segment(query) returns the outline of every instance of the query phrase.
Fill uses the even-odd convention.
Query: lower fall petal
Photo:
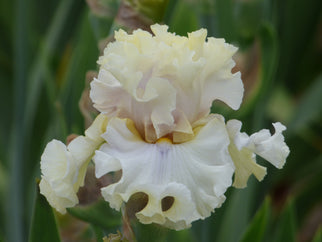
[[[116,118],[110,120],[105,133],[101,136],[107,141],[96,153],[93,159],[96,165],[96,176],[100,177],[105,173],[122,169],[122,178],[117,182],[101,189],[103,196],[113,208],[120,209],[123,202],[127,202],[134,193],[145,193],[148,197],[148,201],[145,207],[136,213],[137,218],[143,223],[158,223],[177,230],[189,227],[192,221],[210,216],[211,212],[225,201],[224,193],[231,184],[234,167],[228,151],[229,140],[224,121],[215,117],[202,127],[192,140],[179,144],[173,144],[168,138],[163,138],[154,143],[147,143],[129,129],[128,120]]]

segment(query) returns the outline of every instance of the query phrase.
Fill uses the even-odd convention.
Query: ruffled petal
[[[229,152],[233,161],[234,161],[235,167],[235,176],[233,186],[237,188],[243,188],[247,186],[247,182],[249,178],[252,174],[260,181],[263,179],[266,174],[266,168],[257,164],[256,161],[254,153],[250,150],[245,148],[238,150],[236,146],[232,143],[229,146]]]
[[[238,188],[246,187],[249,176],[253,173],[260,182],[266,174],[266,168],[256,164],[255,153],[265,159],[278,168],[282,168],[289,153],[289,149],[284,140],[282,133],[286,128],[281,123],[274,123],[275,132],[272,136],[269,131],[265,129],[251,135],[250,137],[246,134],[240,132],[241,126],[241,122],[237,120],[231,120],[227,122],[227,128],[231,142],[229,146],[229,151],[236,168],[235,175],[234,186]]]
[[[47,181],[46,177],[42,177],[42,178],[39,185],[41,194],[43,194],[46,198],[50,205],[56,209],[59,213],[64,214],[66,213],[66,208],[75,206],[78,202],[78,199],[75,193],[71,187],[72,186],[67,186],[67,188],[62,189],[63,191],[62,195],[57,195],[57,190],[56,186],[55,188]]]
[[[90,96],[94,103],[94,107],[110,117],[128,118],[133,120],[141,136],[147,141],[151,143],[168,134],[176,133],[180,135],[179,140],[192,135],[192,124],[208,115],[211,106],[214,100],[221,100],[234,109],[239,109],[243,94],[243,86],[239,73],[232,74],[231,70],[235,64],[232,58],[237,49],[222,39],[209,38],[206,41],[207,31],[203,29],[190,33],[187,38],[167,32],[168,26],[155,24],[150,27],[154,35],[142,30],[136,30],[132,34],[128,34],[121,30],[115,33],[115,42],[109,44],[104,51],[104,55],[99,59],[100,69],[98,77],[91,84],[91,91]]]
[[[140,211],[136,215],[142,223],[158,223],[177,230],[189,227],[192,221],[210,216],[213,209],[219,207],[225,200],[224,192],[231,185],[234,166],[228,152],[229,139],[223,119],[214,117],[202,128],[198,132],[192,140],[181,144],[173,144],[169,139],[163,138],[156,143],[147,143],[134,131],[130,120],[115,118],[110,120],[105,133],[101,136],[107,141],[96,153],[93,159],[96,165],[96,176],[99,177],[110,171],[122,170],[121,180],[102,189],[102,196],[109,202],[111,207],[119,210],[123,202],[127,202],[134,193],[142,192],[148,195],[148,204]],[[162,201],[168,197],[173,198],[173,204],[166,210],[162,208]]]
[[[70,142],[68,146],[57,140],[53,140],[48,143],[42,155],[40,166],[41,164],[42,179],[39,185],[41,194],[43,194],[47,199],[51,206],[61,213],[65,213],[67,207],[73,207],[78,203],[77,192],[80,186],[84,186],[84,180],[88,164],[94,152],[104,140],[100,135],[105,131],[104,124],[106,127],[107,119],[104,115],[99,115],[94,121],[92,125],[85,131],[85,136],[79,136]]]
[[[66,213],[66,207],[73,206],[78,203],[78,199],[74,190],[73,185],[74,184],[73,180],[77,171],[77,165],[75,161],[70,153],[62,142],[56,140],[52,140],[52,141],[48,143],[41,158],[41,165],[42,179],[40,183],[40,193],[44,195],[47,199],[51,206],[61,213]]]
[[[286,161],[286,157],[288,156],[290,151],[288,147],[284,141],[284,137],[282,133],[286,128],[285,126],[278,122],[273,124],[275,130],[275,134],[271,135],[268,130],[263,130],[254,134],[250,136],[249,142],[247,146],[257,154],[268,161],[272,164],[277,168],[281,169],[284,165]]]
[[[237,48],[232,45],[225,43],[225,39],[218,39],[210,37],[205,45],[204,51],[204,55],[207,60],[205,65],[204,70],[201,74],[204,84],[202,92],[202,103],[201,107],[205,107],[209,108],[213,100],[219,100],[224,102],[236,111],[239,108],[242,101],[244,89],[243,84],[241,80],[241,73],[239,72],[232,74],[231,71],[235,64],[235,63],[232,57],[236,52]]]

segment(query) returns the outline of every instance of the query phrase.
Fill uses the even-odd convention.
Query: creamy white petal
[[[190,33],[185,37],[180,36],[167,32],[168,27],[156,24],[151,26],[154,36],[144,30],[136,30],[132,34],[128,34],[121,30],[115,33],[115,42],[110,43],[104,51],[104,55],[99,59],[100,69],[98,78],[91,83],[91,91],[90,96],[96,108],[110,117],[128,118],[133,120],[141,136],[147,141],[152,143],[163,136],[176,132],[182,134],[186,133],[190,138],[193,123],[208,115],[212,104],[214,100],[221,100],[234,109],[238,109],[243,97],[243,85],[240,78],[240,73],[231,74],[231,70],[235,64],[232,58],[237,49],[222,39],[209,38],[206,41],[207,31],[203,29]]]
[[[95,152],[95,174],[97,178],[99,178],[108,173],[112,171],[113,171],[121,170],[121,165],[118,159],[106,153],[99,150],[98,150],[96,151]]]
[[[100,135],[104,132],[107,122],[107,118],[103,115],[99,115],[94,121],[92,125],[85,131],[86,136],[79,136],[70,142],[68,146],[57,140],[53,140],[48,143],[42,155],[40,166],[41,164],[42,179],[39,185],[40,187],[40,191],[47,199],[51,206],[61,213],[65,213],[67,207],[75,206],[78,202],[77,193],[79,187],[84,185],[84,180],[88,164],[94,152],[104,141]]]
[[[245,133],[240,133],[241,126],[241,122],[237,120],[231,120],[227,122],[227,128],[231,142],[229,146],[229,151],[236,167],[234,186],[240,188],[247,186],[248,177],[253,173],[260,182],[266,174],[266,168],[256,164],[255,153],[265,159],[278,168],[282,168],[289,153],[289,149],[284,140],[282,133],[286,128],[281,123],[274,123],[275,132],[272,136],[268,130],[264,129],[251,135],[250,137]]]
[[[58,212],[65,213],[66,211],[65,207],[70,207],[75,205],[79,202],[75,192],[73,184],[74,184],[74,178],[77,171],[77,166],[76,162],[66,147],[62,142],[55,140],[48,143],[41,158],[41,165],[42,179],[40,183],[40,193],[44,195],[47,199],[51,206],[55,208]]]
[[[266,168],[257,164],[256,161],[254,153],[250,150],[245,148],[238,150],[235,144],[231,143],[229,146],[229,152],[233,161],[234,161],[235,167],[235,173],[233,186],[237,188],[243,188],[247,186],[247,182],[249,178],[252,174],[260,181],[263,179],[266,174]]]
[[[79,136],[77,137],[71,141],[67,147],[68,151],[72,154],[73,158],[77,161],[87,160],[92,154],[94,149],[96,148],[96,142],[93,140],[85,136]],[[102,143],[102,140],[101,142],[98,143]]]
[[[67,187],[67,189],[63,189],[64,193],[63,192],[61,196],[58,196],[56,192],[57,188],[54,189],[49,183],[44,176],[42,178],[39,185],[41,193],[45,196],[50,205],[56,209],[56,210],[62,214],[66,213],[66,208],[75,206],[78,202],[78,199],[76,195],[70,186]]]
[[[101,135],[105,132],[108,121],[108,117],[102,114],[99,114],[95,119],[91,125],[86,131],[85,129],[85,136],[93,141],[95,144],[103,142]]]
[[[212,75],[210,80],[210,81],[206,82],[205,84],[203,100],[205,106],[214,100],[220,100],[224,102],[235,110],[239,109],[240,105],[242,101],[244,89],[241,81],[241,73],[239,72],[225,76],[226,75],[220,72]],[[212,107],[208,105],[208,108]],[[216,80],[215,82],[211,80]]]
[[[73,163],[72,156],[67,150],[66,146],[60,141],[56,140],[52,140],[52,141],[48,143],[41,157],[41,168],[43,175],[48,176],[52,176],[54,180],[58,180],[63,179],[67,177],[68,173],[73,172],[73,164],[69,163]]]
[[[276,167],[280,169],[284,166],[287,157],[290,151],[288,147],[284,141],[284,137],[282,133],[286,128],[285,126],[278,122],[273,124],[275,132],[272,136],[267,129],[266,133],[262,131],[252,134],[249,141],[248,147],[254,151],[255,153],[268,161]]]
[[[163,138],[155,144],[147,143],[138,136],[129,125],[129,120],[114,118],[110,120],[103,138],[107,141],[93,157],[94,162],[101,168],[95,171],[98,177],[104,174],[99,170],[113,171],[111,167],[115,166],[114,171],[122,169],[122,177],[119,181],[102,189],[102,195],[114,209],[120,209],[122,203],[127,201],[134,193],[142,192],[148,195],[149,199],[146,207],[136,214],[141,223],[158,223],[178,230],[184,228],[189,227],[192,221],[210,216],[213,209],[219,207],[225,200],[224,193],[231,184],[234,167],[228,151],[229,140],[224,121],[215,117],[202,128],[191,141],[179,144],[173,144],[167,139]],[[166,211],[162,210],[162,200],[166,197],[174,197],[174,204]]]

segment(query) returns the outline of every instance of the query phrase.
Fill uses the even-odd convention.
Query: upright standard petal
[[[99,60],[100,68],[98,78],[91,83],[91,91],[90,95],[96,109],[110,117],[128,118],[133,120],[139,132],[144,139],[151,143],[168,134],[175,133],[192,134],[192,124],[208,115],[212,104],[214,100],[221,100],[234,109],[238,109],[242,100],[243,92],[243,86],[239,73],[232,74],[231,70],[235,64],[232,58],[237,49],[222,39],[209,38],[206,41],[207,31],[203,29],[190,33],[187,38],[167,32],[168,26],[155,24],[150,27],[154,35],[142,30],[136,30],[132,34],[128,34],[121,30],[115,33],[115,42],[109,44],[104,51],[104,55]]]
[[[272,136],[269,131],[270,130],[264,129],[251,135],[250,137],[245,133],[240,133],[241,126],[241,122],[237,120],[231,120],[227,122],[227,128],[231,142],[229,146],[229,151],[236,167],[235,174],[234,186],[240,188],[246,187],[249,176],[253,173],[260,182],[266,174],[266,168],[256,164],[255,153],[265,159],[278,168],[282,168],[289,153],[289,149],[284,140],[282,133],[286,128],[281,123],[274,123],[275,132]]]
[[[234,167],[228,151],[229,139],[223,119],[214,116],[205,126],[201,128],[192,140],[179,144],[173,144],[168,138],[162,138],[153,144],[145,142],[138,134],[130,120],[112,118],[107,126],[106,133],[102,135],[107,142],[98,150],[93,158],[96,166],[96,176],[99,177],[109,172],[122,170],[122,177],[119,181],[102,189],[102,196],[109,202],[111,207],[119,210],[123,202],[127,202],[134,193],[145,193],[148,197],[148,202],[142,210],[136,213],[137,218],[143,223],[157,223],[177,230],[189,227],[192,221],[209,216],[214,209],[221,206],[225,199],[224,193],[231,184]],[[166,207],[162,205],[167,200],[172,200],[171,204]]]
[[[80,186],[83,186],[88,163],[93,155],[94,151],[105,141],[99,136],[105,131],[104,124],[106,128],[107,118],[103,115],[99,115],[94,121],[92,125],[85,131],[85,136],[79,136],[70,142],[68,146],[57,140],[53,140],[48,143],[42,155],[40,164],[41,166],[42,178],[40,184],[40,191],[47,199],[51,206],[55,208],[59,213],[66,213],[66,208],[75,206],[78,203],[77,192]]]

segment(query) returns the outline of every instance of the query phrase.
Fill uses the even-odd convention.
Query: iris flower
[[[111,172],[122,170],[122,176],[120,180],[101,189],[102,195],[112,208],[118,210],[136,194],[144,194],[147,199],[142,209],[135,214],[139,221],[146,224],[155,223],[177,230],[188,228],[193,221],[206,218],[225,201],[225,191],[232,185],[238,188],[245,187],[251,174],[261,181],[266,173],[266,168],[256,164],[256,155],[260,156],[278,168],[282,168],[289,153],[282,134],[285,127],[279,123],[274,123],[275,133],[271,134],[266,128],[249,136],[241,131],[241,122],[237,120],[225,121],[224,117],[218,114],[211,114],[210,109],[214,100],[220,100],[235,110],[239,109],[243,96],[243,86],[239,72],[233,74],[231,70],[235,64],[232,57],[238,49],[221,39],[208,37],[205,29],[189,33],[187,37],[178,36],[167,31],[168,26],[155,24],[151,26],[153,34],[139,29],[130,34],[120,30],[115,33],[115,41],[109,44],[98,62],[100,66],[98,77],[92,80],[90,96],[96,109],[101,113],[84,135],[72,141],[67,147],[59,141],[53,141],[48,144],[41,159],[42,179],[40,187],[50,204],[60,212],[64,212],[66,207],[74,206],[78,201],[76,194],[79,187],[83,184],[85,171],[90,160],[94,160],[96,177],[99,178]]]

